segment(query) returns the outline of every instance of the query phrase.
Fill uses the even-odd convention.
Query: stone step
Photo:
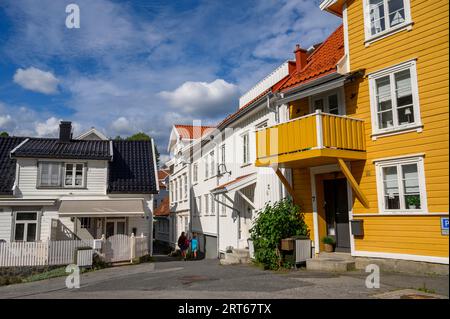
[[[325,271],[340,272],[355,270],[355,262],[352,260],[339,259],[335,258],[336,259],[330,258],[315,258],[306,260],[306,266],[307,270]]]
[[[249,250],[247,249],[232,249],[232,253],[235,255],[237,255],[241,257],[249,257]]]

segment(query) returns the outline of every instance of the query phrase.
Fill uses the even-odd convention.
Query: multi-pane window
[[[226,162],[226,145],[224,144],[222,145],[221,146],[221,164],[225,164]]]
[[[193,166],[193,183],[197,183],[198,179],[198,163],[194,163]]]
[[[179,201],[178,200],[178,180],[175,180],[174,184],[175,192],[175,202]]]
[[[242,136],[242,145],[243,149],[242,150],[243,154],[243,158],[242,160],[243,164],[248,164],[250,160],[250,156],[249,141],[249,134],[247,133]]]
[[[226,201],[226,197],[223,195],[221,195],[221,200],[222,204],[220,205],[221,207],[221,212],[220,210],[221,216],[226,216],[226,205],[225,207]]]
[[[84,166],[83,164],[75,163],[66,163],[65,166],[65,171],[64,186],[69,187],[83,187],[84,181]]]
[[[198,216],[201,216],[202,210],[202,200],[201,196],[199,196],[197,197],[198,205],[197,203],[198,211]]]
[[[39,170],[40,174],[39,179],[39,186],[50,187],[60,187],[61,185],[61,163],[51,162],[40,162],[39,165]]]
[[[210,154],[211,167],[210,168],[211,171],[210,172],[211,177],[215,176],[216,174],[216,170],[215,155],[213,150]]]
[[[170,183],[170,200],[172,204],[175,200],[174,195],[174,183],[172,180]]]
[[[179,194],[179,200],[182,200],[183,196],[182,193],[183,189],[182,186],[183,188],[182,182],[182,178],[180,177],[178,178]]]
[[[205,178],[206,180],[209,176],[209,166],[208,157],[206,157],[204,158],[205,170]]]
[[[188,195],[188,187],[187,176],[188,175],[184,174],[184,198],[186,199]]]
[[[372,36],[389,32],[389,30],[396,29],[410,22],[409,0],[365,0],[366,14],[366,21],[367,35]]]
[[[205,206],[205,215],[209,214],[209,194],[205,194],[204,196]]]
[[[33,242],[37,240],[37,233],[38,219],[37,212],[17,212],[15,220],[14,237],[14,241],[20,241]]]
[[[215,215],[216,206],[216,202],[214,198],[214,195],[212,194],[210,194],[211,206],[211,215]]]
[[[81,217],[80,220],[80,228],[89,229],[91,228],[91,218],[89,217]]]
[[[385,71],[380,74],[369,75],[371,89],[372,101],[373,125],[374,133],[383,132],[406,128],[413,126],[420,125],[420,117],[416,76],[415,69],[415,62],[409,62],[404,65]]]
[[[337,115],[340,114],[339,100],[339,96],[337,92],[333,92],[335,93],[330,93],[318,96],[312,98],[312,111],[314,112],[317,110],[319,110],[326,113],[335,114]]]
[[[379,202],[380,210],[389,212],[404,211],[421,211],[425,209],[424,201],[426,200],[425,187],[423,171],[423,160],[417,159],[401,160],[397,162],[377,163],[379,185]]]

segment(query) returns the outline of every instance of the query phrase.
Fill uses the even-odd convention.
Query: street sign
[[[441,234],[444,235],[449,235],[449,218],[447,217],[441,217]]]

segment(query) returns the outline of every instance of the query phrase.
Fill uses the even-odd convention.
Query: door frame
[[[317,200],[317,194],[316,175],[327,173],[341,172],[340,168],[338,164],[331,164],[329,165],[324,165],[320,166],[310,167],[310,175],[311,195],[313,215],[314,239],[314,251],[317,255],[320,251],[319,223]],[[351,185],[347,179],[347,194],[348,208],[349,220],[350,242],[350,251],[352,256],[355,251],[355,246],[354,237],[351,231],[351,220],[353,220],[353,195]],[[346,163],[351,170],[350,163],[346,162]]]
[[[106,231],[107,223],[109,222],[113,222],[114,224],[114,234],[112,235],[117,235],[117,222],[124,222],[124,231],[126,232],[123,234],[128,236],[128,226],[127,217],[107,217],[105,221],[105,237],[106,235]]]

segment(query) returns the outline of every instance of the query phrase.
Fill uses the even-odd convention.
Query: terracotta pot
[[[334,245],[330,244],[324,244],[324,250],[327,252],[334,252]]]

